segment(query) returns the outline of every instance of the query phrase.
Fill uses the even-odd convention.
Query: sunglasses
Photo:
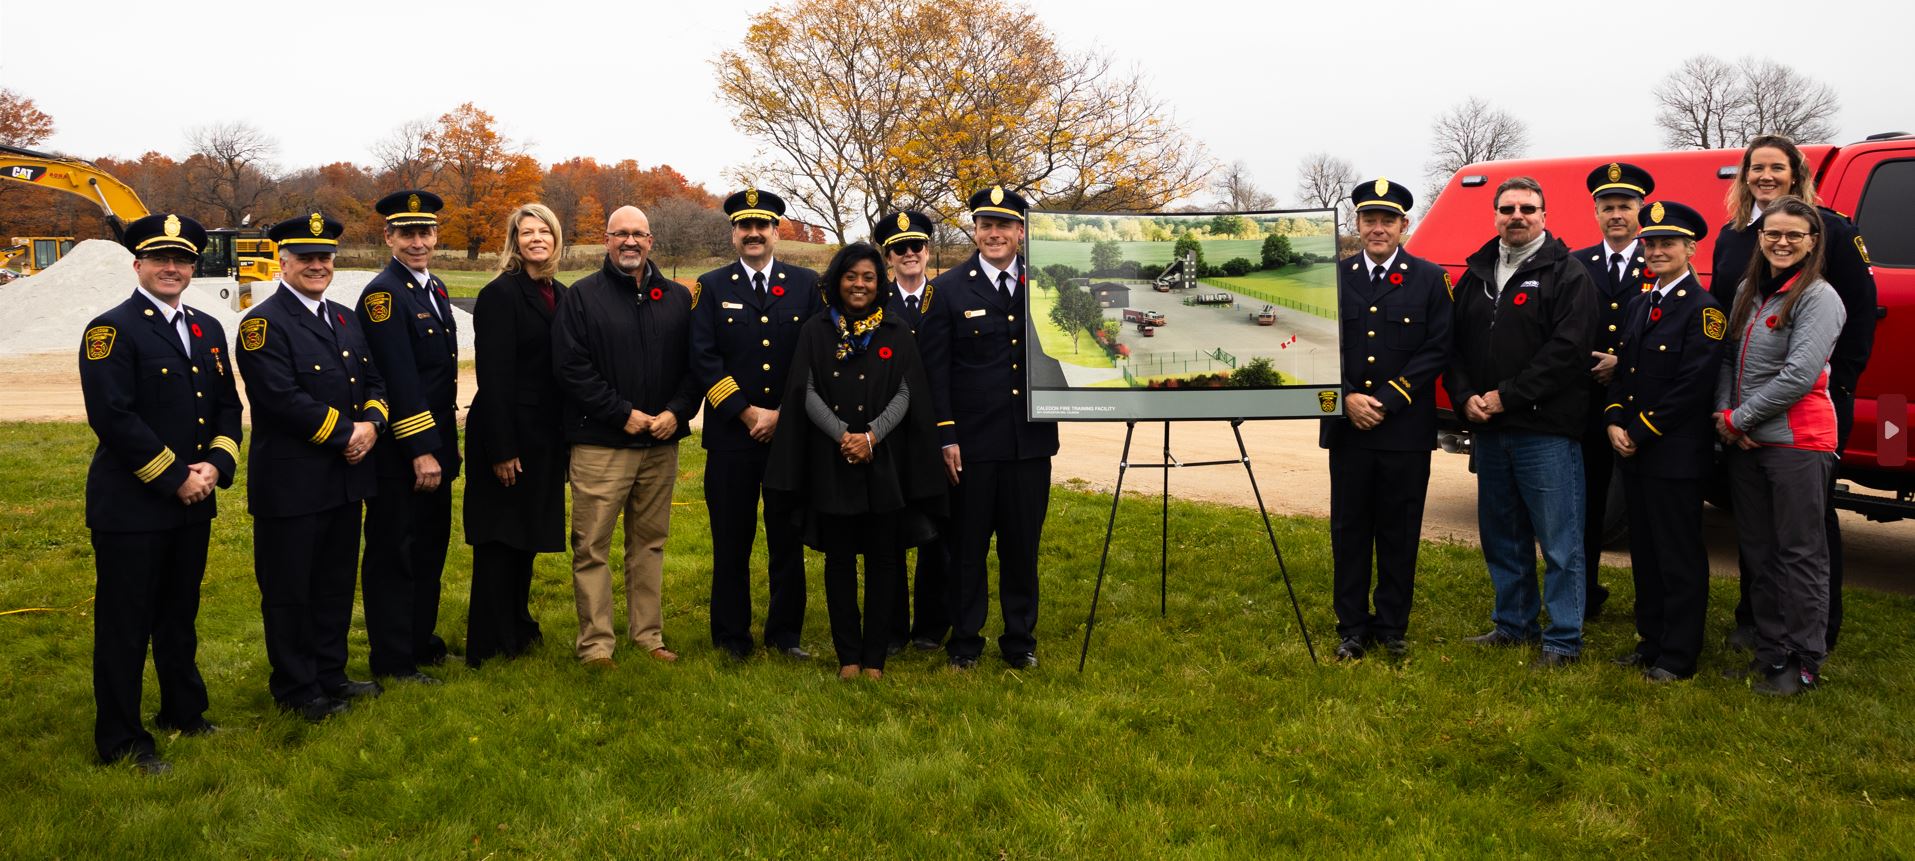
[[[897,242],[890,245],[887,249],[890,253],[899,254],[922,252],[926,247],[926,241],[913,239]]]
[[[1522,214],[1528,215],[1532,215],[1541,210],[1541,206],[1525,204],[1523,205],[1503,205],[1497,207],[1497,212],[1503,215],[1511,215],[1520,210]]]

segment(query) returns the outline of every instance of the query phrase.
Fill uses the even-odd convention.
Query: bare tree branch
[[[1211,188],[1218,196],[1220,206],[1237,212],[1273,209],[1279,204],[1277,196],[1258,187],[1251,176],[1246,164],[1240,160],[1219,169],[1213,178]]]
[[[1426,175],[1439,186],[1463,166],[1478,162],[1513,158],[1524,154],[1529,144],[1526,125],[1509,113],[1493,107],[1479,98],[1471,97],[1437,117],[1432,124],[1433,156],[1426,164]]]
[[[424,188],[434,181],[440,168],[439,162],[429,156],[429,142],[435,127],[430,120],[419,118],[403,122],[369,147],[377,162],[379,170],[397,188]]]
[[[189,179],[188,196],[195,201],[221,213],[227,226],[239,226],[273,189],[275,168],[271,160],[278,152],[278,142],[248,122],[231,122],[199,127],[188,131],[191,153],[185,164]]]
[[[1759,134],[1782,134],[1804,143],[1830,140],[1836,132],[1833,120],[1840,108],[1838,95],[1829,87],[1802,76],[1787,65],[1765,58],[1745,58],[1733,65],[1707,54],[1689,58],[1660,82],[1653,92],[1659,106],[1656,121],[1664,131],[1664,142],[1671,147],[1704,149],[1740,147]]]

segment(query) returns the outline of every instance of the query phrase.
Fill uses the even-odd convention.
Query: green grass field
[[[1062,263],[1083,271],[1089,268],[1094,243],[1050,240],[1038,240],[1031,243],[1030,256],[1036,268]],[[1255,263],[1260,261],[1263,240],[1234,240],[1206,240],[1202,242],[1205,262],[1215,266],[1237,257],[1242,257]],[[1172,259],[1173,242],[1137,242],[1118,242],[1122,252],[1122,259],[1148,264],[1165,265]],[[1328,236],[1290,237],[1293,251],[1333,256],[1335,238]]]
[[[1335,308],[1337,300],[1335,266],[1328,264],[1316,264],[1302,269],[1290,267],[1279,270],[1262,270],[1243,277],[1218,277],[1201,279],[1200,284],[1219,287],[1259,298],[1266,302],[1282,304],[1286,301],[1306,305],[1320,316],[1331,317],[1329,311]]]
[[[532,602],[547,637],[542,652],[475,671],[448,667],[442,688],[401,688],[338,719],[313,727],[272,710],[242,492],[223,492],[200,614],[200,660],[222,735],[159,741],[175,770],[159,779],[91,762],[91,559],[80,494],[93,440],[83,424],[1,424],[0,609],[52,608],[0,616],[0,698],[10,736],[0,766],[0,856],[26,858],[827,858],[1750,857],[1908,857],[1915,845],[1915,667],[1909,660],[1915,600],[1851,589],[1847,630],[1822,690],[1788,702],[1767,701],[1717,674],[1736,660],[1713,646],[1735,596],[1733,582],[1713,583],[1710,647],[1697,680],[1655,688],[1604,660],[1631,644],[1629,578],[1611,570],[1612,612],[1590,627],[1588,661],[1563,671],[1534,671],[1524,650],[1484,650],[1459,641],[1485,629],[1491,594],[1475,548],[1425,545],[1407,662],[1311,663],[1254,511],[1172,501],[1168,615],[1158,616],[1156,496],[1125,501],[1087,673],[1074,671],[1110,498],[1066,487],[1053,492],[1042,552],[1041,668],[1014,672],[988,661],[969,674],[945,670],[937,653],[900,655],[884,681],[841,683],[832,677],[818,559],[812,555],[806,641],[822,658],[804,666],[763,657],[735,667],[706,643],[709,540],[700,484],[703,451],[685,444],[665,577],[665,636],[685,659],[667,667],[622,649],[615,672],[589,674],[570,655],[575,623],[565,554],[541,556]],[[1274,525],[1320,654],[1332,648],[1327,535],[1322,520],[1280,517]],[[462,642],[470,553],[454,538],[439,632]],[[351,669],[365,676],[365,633],[355,619]],[[1239,480],[1221,468],[1174,482]]]
[[[1070,334],[1065,332],[1050,319],[1050,311],[1055,307],[1057,294],[1054,290],[1040,288],[1031,292],[1029,302],[1034,326],[1038,332],[1041,349],[1047,354],[1063,363],[1090,368],[1114,368],[1112,360],[1087,332],[1080,331],[1074,345]]]

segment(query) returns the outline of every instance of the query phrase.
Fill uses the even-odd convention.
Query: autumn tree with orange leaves
[[[917,208],[951,224],[971,190],[998,182],[1052,208],[1106,211],[1148,211],[1203,188],[1212,166],[1202,147],[1178,128],[1166,103],[1148,93],[1138,73],[1120,73],[1108,55],[1065,51],[1028,8],[999,0],[910,0],[881,4],[833,0],[793,0],[754,15],[740,48],[723,51],[714,61],[721,100],[734,111],[734,126],[765,145],[767,158],[740,170],[741,179],[772,188],[844,241],[893,209]]]
[[[536,160],[520,151],[497,131],[494,117],[469,102],[441,116],[428,133],[420,156],[438,166],[434,190],[444,198],[447,207],[440,214],[441,246],[466,249],[468,259],[477,259],[483,248],[502,242],[505,219],[517,205],[538,199],[544,172]]]

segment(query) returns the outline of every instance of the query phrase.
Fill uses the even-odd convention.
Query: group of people
[[[1574,251],[1547,230],[1544,188],[1528,177],[1512,177],[1495,189],[1494,237],[1469,258],[1460,280],[1399,248],[1414,198],[1387,180],[1359,184],[1352,196],[1362,253],[1339,264],[1345,413],[1322,424],[1332,479],[1331,524],[1339,659],[1361,659],[1372,647],[1403,655],[1437,417],[1433,394],[1439,376],[1471,435],[1481,543],[1494,591],[1493,629],[1469,640],[1487,646],[1540,646],[1539,666],[1562,666],[1581,658],[1584,622],[1599,613],[1609,593],[1596,577],[1610,476],[1619,472],[1627,504],[1638,644],[1614,661],[1660,683],[1693,677],[1704,641],[1708,564],[1701,525],[1705,483],[1725,474],[1735,518],[1742,578],[1731,647],[1755,652],[1748,665],[1731,671],[1761,693],[1789,696],[1814,687],[1840,630],[1841,545],[1832,500],[1834,468],[1852,423],[1854,389],[1872,347],[1876,291],[1862,239],[1845,216],[1817,205],[1812,173],[1801,149],[1787,138],[1765,134],[1746,148],[1714,249],[1712,284],[1701,284],[1692,261],[1710,220],[1683,202],[1657,199],[1650,173],[1626,162],[1597,165],[1586,179],[1603,241]],[[1535,571],[1538,546],[1545,562],[1540,591]]]
[[[812,658],[800,640],[807,598],[802,545],[825,553],[825,593],[841,678],[882,678],[887,657],[909,647],[946,650],[952,668],[977,666],[988,610],[987,554],[997,538],[1003,660],[1016,669],[1036,666],[1037,553],[1057,444],[1056,426],[1026,419],[1021,366],[1025,200],[997,185],[969,199],[978,250],[963,264],[927,279],[933,221],[918,211],[888,214],[870,242],[846,245],[821,275],[774,257],[784,201],[752,187],[725,199],[737,261],[681,286],[653,263],[650,219],[631,205],[609,215],[601,267],[569,287],[557,281],[565,236],[550,208],[526,203],[507,217],[500,274],[479,292],[473,315],[477,380],[460,454],[457,420],[458,325],[443,281],[429,271],[443,202],[426,190],[400,190],[376,202],[392,258],[349,307],[326,299],[343,224],[317,211],[272,226],[282,277],[241,320],[233,350],[217,320],[181,302],[207,231],[179,214],[149,215],[124,229],[138,289],[87,326],[79,360],[89,422],[99,439],[87,482],[87,520],[96,554],[95,745],[102,762],[130,759],[150,774],[168,770],[140,714],[142,672],[150,642],[162,692],[155,727],[188,735],[216,732],[197,665],[195,623],[217,488],[231,486],[239,464],[242,377],[252,410],[247,490],[272,696],[281,709],[318,723],[395,683],[429,685],[453,651],[435,631],[451,525],[451,487],[466,462],[464,534],[474,553],[464,659],[469,666],[530,651],[543,637],[528,604],[536,554],[571,549],[578,622],[575,656],[592,669],[615,666],[612,535],[623,515],[626,638],[650,659],[677,661],[664,639],[660,592],[680,442],[703,409],[704,492],[713,542],[710,642],[721,653],[742,661],[754,655],[750,561],[762,508],[769,562],[764,647],[792,661]],[[363,591],[371,681],[347,676],[347,638],[356,587]],[[918,550],[915,589],[904,574],[910,548]]]

